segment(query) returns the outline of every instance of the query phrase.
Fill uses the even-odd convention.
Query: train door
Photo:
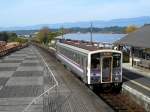
[[[101,67],[102,68],[101,75],[101,82],[104,83],[108,83],[112,82],[112,57],[103,57],[101,61],[102,62]]]

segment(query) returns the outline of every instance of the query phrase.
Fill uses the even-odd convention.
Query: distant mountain
[[[143,26],[145,24],[150,24],[150,17],[148,16],[144,16],[140,17],[134,18],[129,18],[115,19],[107,21],[100,21],[102,20],[93,21],[93,26],[99,28],[107,27],[116,26],[121,26],[121,27],[125,26],[134,25],[139,26]],[[90,22],[88,21],[83,22],[85,21],[81,22],[74,22],[70,23],[72,22],[64,23],[48,24],[42,24],[30,26],[18,27],[10,27],[4,28],[0,27],[0,31],[7,31],[22,30],[38,30],[42,28],[43,27],[47,26],[47,27],[55,29],[56,27],[56,29],[61,27],[63,24],[63,27],[68,28],[78,27],[85,28],[90,27]]]

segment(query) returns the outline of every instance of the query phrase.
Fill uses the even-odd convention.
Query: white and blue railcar
[[[91,46],[85,43],[79,42],[65,41],[61,42],[59,40],[56,44],[56,56],[66,67],[70,69],[80,77],[83,81],[85,83],[93,87],[93,86],[98,85],[102,85],[106,86],[107,85],[120,88],[122,83],[122,52],[117,50],[100,48],[93,46]]]

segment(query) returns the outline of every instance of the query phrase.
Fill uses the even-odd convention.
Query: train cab
[[[117,53],[111,52],[107,52],[107,50],[105,50],[105,51],[97,53],[91,54],[91,71],[90,69],[91,73],[90,72],[91,79],[91,83],[107,83],[118,82],[122,82],[122,69],[121,65],[122,61],[121,56],[121,52]]]

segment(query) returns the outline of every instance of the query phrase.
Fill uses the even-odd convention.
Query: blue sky
[[[25,26],[39,24],[47,24],[56,23],[71,22],[82,21],[101,20],[108,20],[122,18],[127,18],[143,16],[150,16],[150,1],[148,0],[0,0],[0,27],[17,26]]]

